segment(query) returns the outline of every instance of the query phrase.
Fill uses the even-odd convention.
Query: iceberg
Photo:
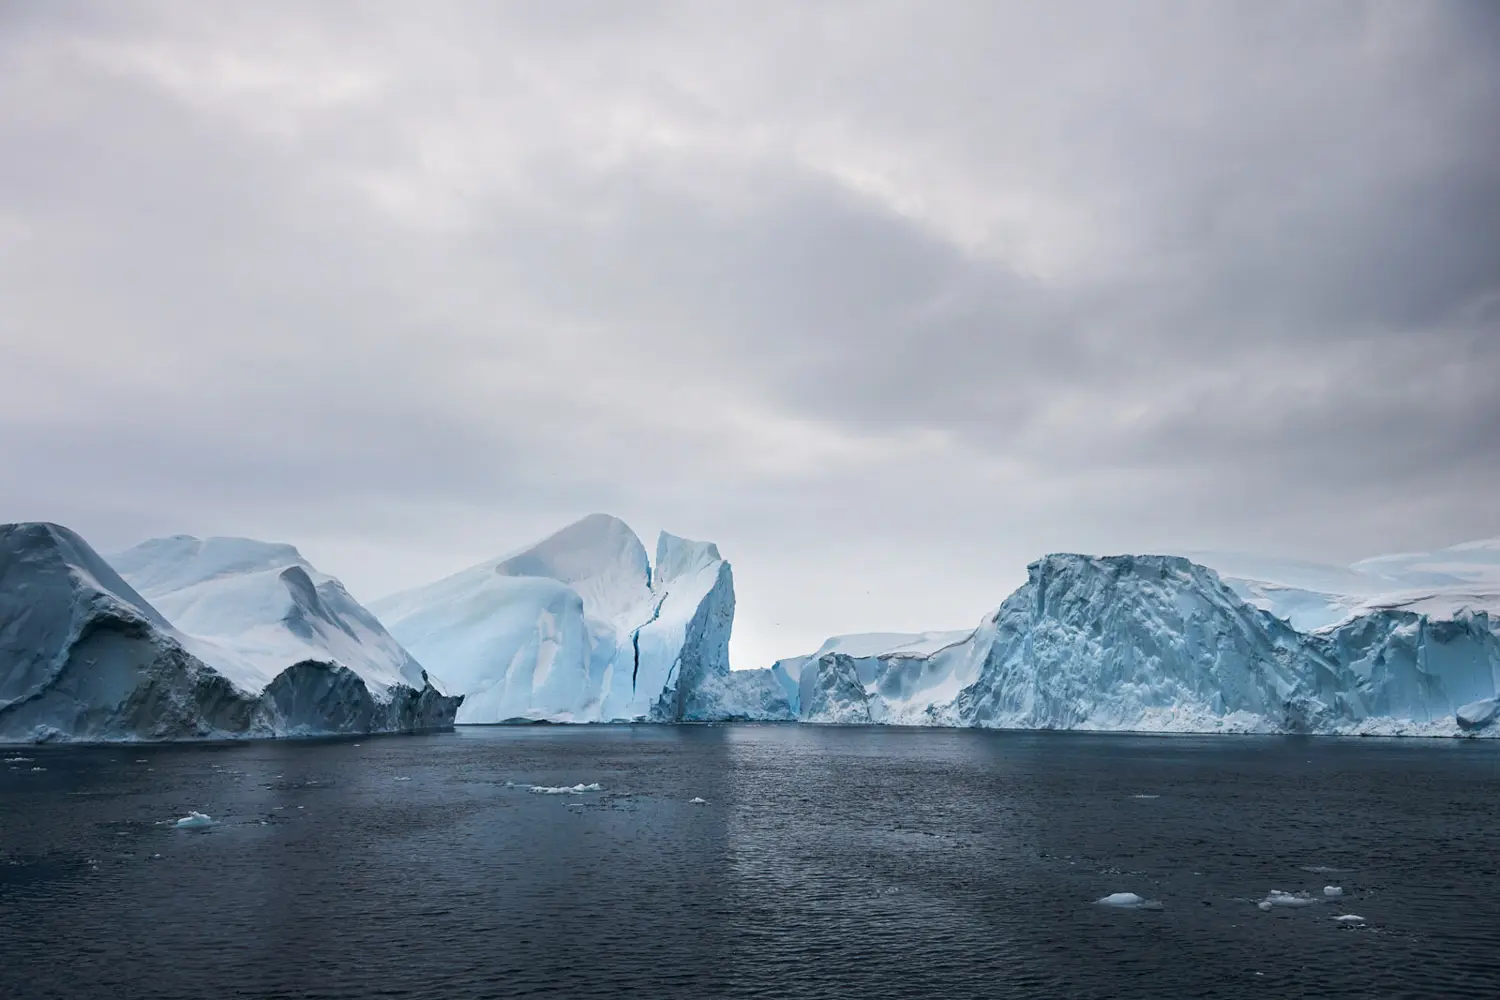
[[[171,575],[169,569],[196,540],[172,539],[121,555],[123,564],[170,605],[172,593],[190,589],[203,604],[202,619],[184,605],[173,608],[196,628],[217,620],[220,625],[197,636],[181,629],[74,532],[53,523],[0,525],[0,741],[87,740],[167,740],[410,730],[451,726],[458,703],[425,682],[415,686],[403,670],[421,678],[420,667],[393,643],[379,655],[362,646],[385,633],[336,583],[304,566],[247,566],[232,560]],[[262,575],[252,587],[246,576]]]
[[[535,544],[432,583],[373,602],[372,608],[400,641],[466,699],[456,718],[459,723],[656,721],[677,722],[705,718],[738,696],[721,683],[729,673],[728,646],[734,611],[733,573],[714,545],[662,533],[658,540],[654,570],[639,539],[623,520],[594,513]]]
[[[831,640],[821,653],[777,662],[770,673],[789,692],[788,704],[799,721],[848,724],[887,723],[1033,729],[1068,729],[1173,732],[1355,733],[1449,736],[1485,727],[1500,681],[1500,638],[1487,612],[1462,609],[1441,620],[1406,608],[1373,609],[1316,632],[1299,631],[1288,621],[1249,603],[1213,570],[1178,556],[1136,555],[1102,557],[1057,553],[1030,565],[1027,582],[969,633],[933,633],[929,642],[870,653],[868,647]]]

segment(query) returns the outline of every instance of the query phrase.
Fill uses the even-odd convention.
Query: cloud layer
[[[1336,560],[1500,532],[1500,17],[1489,3],[1112,4],[616,4],[354,5],[8,4],[0,17],[0,519],[60,519],[108,549],[164,532],[235,533],[289,540],[368,598],[508,550],[592,509],[720,543],[738,573],[737,666],[809,649],[831,631],[963,627],[999,601],[1043,551],[1237,548]]]

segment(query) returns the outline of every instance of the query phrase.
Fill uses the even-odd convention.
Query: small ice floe
[[[1350,914],[1335,916],[1333,920],[1342,924],[1350,924],[1365,923],[1365,918],[1359,915]]]
[[[12,756],[14,757],[5,758],[5,763],[28,763],[33,761],[33,758],[22,756]]]
[[[197,829],[204,828],[214,825],[214,821],[209,815],[196,811],[190,811],[188,815],[177,820],[175,826],[180,829]]]
[[[46,770],[46,768],[41,766],[34,766],[29,770],[32,772],[42,772]]]
[[[156,853],[151,855],[151,860],[157,860],[162,859],[162,855],[160,853]]]
[[[393,779],[396,781],[404,782],[412,780],[409,776],[397,776]]]
[[[693,804],[700,805],[707,804],[705,799],[696,796],[689,800],[689,804]]]
[[[1273,888],[1266,898],[1256,905],[1262,910],[1268,911],[1275,907],[1298,907],[1314,905],[1320,901],[1305,893],[1291,894]]]
[[[1096,905],[1118,908],[1133,909],[1159,910],[1164,908],[1159,901],[1147,900],[1133,892],[1116,892],[1096,900]]]
[[[1160,794],[1135,794],[1131,796],[1133,799],[1146,800],[1152,800],[1160,798]]]
[[[533,785],[528,788],[531,793],[551,795],[568,794],[581,794],[587,792],[602,791],[601,785],[596,782],[588,784],[577,784],[573,786],[545,786]]]
[[[1336,886],[1328,885],[1323,887],[1323,896],[1331,898],[1340,897],[1344,894],[1342,887]]]
[[[1321,865],[1307,865],[1301,866],[1301,870],[1316,874],[1342,874],[1349,873],[1350,869],[1345,869]]]

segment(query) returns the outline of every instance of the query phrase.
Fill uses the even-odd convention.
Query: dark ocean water
[[[1156,737],[768,726],[475,728],[433,736],[178,747],[3,750],[0,768],[0,998],[53,997],[980,997],[1500,997],[1500,742]],[[1255,904],[1271,890],[1320,892],[1325,883],[1344,887],[1343,899],[1263,913]],[[1162,902],[1160,911],[1105,909],[1092,900],[1122,890]],[[208,812],[217,824],[201,832],[170,825],[189,810]],[[604,791],[543,796],[527,788],[594,782]],[[1356,928],[1334,922],[1344,912],[1368,918]]]

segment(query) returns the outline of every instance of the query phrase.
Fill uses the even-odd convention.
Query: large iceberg
[[[466,698],[458,716],[459,723],[647,721],[682,721],[706,717],[716,711],[718,682],[729,674],[728,646],[734,611],[733,572],[713,544],[688,540],[663,532],[658,541],[654,570],[638,537],[622,520],[594,513],[537,543],[433,583],[374,602],[372,607],[397,638]]]
[[[1487,613],[1462,610],[1440,620],[1409,610],[1374,610],[1310,634],[1249,603],[1209,568],[1175,556],[1092,557],[1060,553],[1028,566],[1028,581],[970,633],[939,633],[937,640],[870,652],[858,642],[831,640],[819,654],[780,661],[768,671],[787,693],[789,715],[806,722],[919,724],[987,727],[1199,732],[1296,732],[1450,735],[1492,729],[1489,703],[1500,687],[1500,640]]]
[[[188,624],[181,629],[74,532],[52,523],[0,525],[0,741],[60,739],[99,740],[158,740],[413,730],[451,726],[459,701],[428,684],[421,668],[336,582],[317,573],[289,548],[237,540],[166,539],[123,553],[119,562]]]

